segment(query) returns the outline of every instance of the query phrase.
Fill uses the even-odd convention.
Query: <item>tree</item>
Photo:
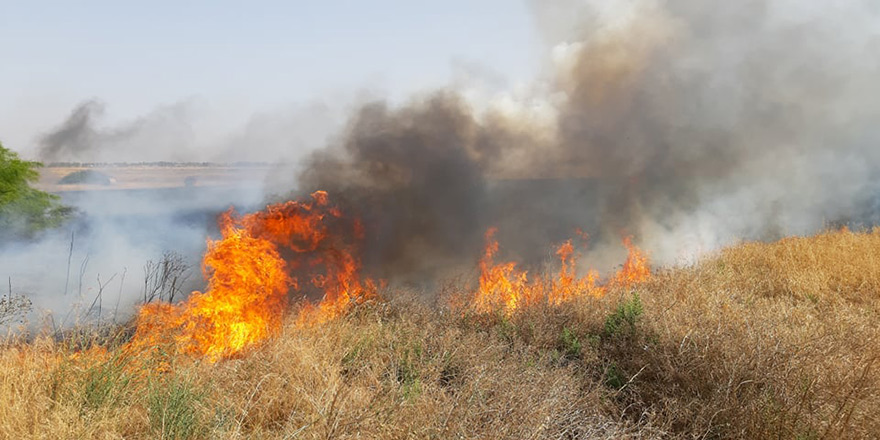
[[[4,147],[0,142],[0,240],[15,238],[31,237],[39,231],[60,225],[69,215],[71,210],[60,203],[58,196],[34,188],[30,185],[39,179],[38,168],[42,167],[42,163],[20,159],[16,153]]]

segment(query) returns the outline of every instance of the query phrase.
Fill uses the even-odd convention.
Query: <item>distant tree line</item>
[[[160,161],[152,162],[52,162],[46,165],[46,167],[53,168],[64,168],[68,167],[87,168],[136,167],[237,167],[265,167],[273,164],[266,162],[241,161],[225,163],[211,162],[182,162]]]

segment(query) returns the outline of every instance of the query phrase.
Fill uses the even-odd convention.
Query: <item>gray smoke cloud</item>
[[[441,93],[405,108],[392,109],[380,102],[363,107],[350,123],[339,149],[317,151],[301,175],[301,186],[309,190],[325,189],[349,210],[361,215],[368,228],[365,259],[381,263],[382,276],[387,277],[412,272],[419,274],[428,268],[460,263],[453,259],[472,250],[467,244],[473,240],[479,242],[479,228],[488,212],[484,210],[486,193],[486,177],[474,153],[490,149],[482,142],[490,140],[461,101],[454,96]]]
[[[85,204],[91,212],[108,205],[119,209],[155,207],[147,220],[93,213],[92,230],[111,231],[94,241],[114,250],[92,260],[129,267],[179,244],[196,257],[209,228],[211,214],[233,202],[257,208],[263,200],[292,197],[323,189],[348,212],[362,218],[366,229],[363,260],[369,273],[392,281],[425,284],[442,276],[472,270],[482,251],[484,230],[496,225],[503,256],[534,266],[553,258],[553,247],[581,228],[592,236],[584,263],[606,270],[622,260],[621,235],[632,235],[658,264],[681,263],[739,240],[767,239],[814,232],[830,224],[873,225],[880,221],[880,138],[876,125],[880,117],[880,8],[868,1],[848,0],[829,6],[796,1],[751,0],[722,3],[693,0],[635,0],[616,2],[585,0],[532,1],[535,21],[547,43],[549,64],[543,77],[525,88],[485,96],[461,79],[446,89],[416,96],[399,105],[377,99],[360,107],[340,126],[338,106],[311,105],[257,116],[208,147],[192,134],[196,116],[190,104],[168,106],[129,123],[100,127],[102,105],[91,100],[74,110],[69,119],[41,140],[43,160],[239,160],[296,158],[304,145],[323,145],[302,161],[298,173],[282,167],[274,174],[275,187],[185,200],[177,207],[161,195],[144,204],[140,197],[111,203],[99,198]],[[1,252],[3,269],[40,260],[42,254],[66,255],[66,234],[51,247]],[[197,212],[179,215],[193,200],[213,200]],[[64,279],[39,273],[56,291]]]
[[[491,106],[478,112],[454,91],[442,91],[392,109],[381,101],[363,108],[349,125],[341,141],[315,154],[300,179],[303,189],[329,189],[364,215],[377,231],[367,259],[384,274],[426,273],[443,267],[439,262],[472,261],[482,243],[479,236],[489,225],[499,225],[502,246],[521,259],[534,262],[547,257],[549,242],[565,239],[578,225],[590,232],[601,260],[619,246],[620,235],[632,234],[661,263],[679,262],[739,239],[767,239],[815,231],[830,223],[870,224],[876,220],[879,154],[876,122],[880,116],[877,78],[880,49],[878,9],[860,1],[842,2],[830,10],[800,3],[753,0],[719,5],[693,0],[614,2],[534,2],[533,7],[539,27],[547,29],[557,63],[549,80],[535,88],[550,111],[549,123],[535,120],[533,113],[503,111]]]
[[[52,161],[73,160],[87,155],[91,149],[96,148],[99,141],[99,135],[95,127],[95,119],[100,117],[104,110],[104,106],[96,100],[88,100],[78,105],[61,125],[40,139],[38,156],[45,161]]]
[[[107,105],[96,99],[87,100],[77,105],[63,122],[39,137],[36,155],[45,163],[62,162],[157,162],[162,161],[195,162],[294,162],[306,152],[324,145],[329,135],[338,129],[351,97],[345,96],[333,104],[317,101],[253,113],[243,121],[237,119],[232,123],[227,123],[228,116],[197,99],[184,100],[168,105],[163,105],[133,119],[110,123],[106,120]]]
[[[186,160],[187,152],[193,150],[194,142],[194,134],[191,125],[190,104],[183,102],[168,106],[157,108],[148,114],[134,120],[110,127],[103,127],[99,125],[105,112],[105,105],[100,101],[93,99],[79,104],[62,124],[40,138],[38,156],[43,162],[74,162]]]

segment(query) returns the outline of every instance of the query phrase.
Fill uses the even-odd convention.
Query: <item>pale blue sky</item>
[[[356,1],[110,1],[18,1],[0,0],[0,140],[12,148],[28,150],[40,133],[61,121],[77,103],[94,97],[106,103],[106,119],[125,121],[161,106],[196,98],[213,106],[237,107],[236,117],[290,103],[307,102],[328,94],[373,88],[397,96],[449,83],[455,64],[483,66],[512,82],[529,80],[538,68],[540,49],[535,27],[525,2],[506,0],[456,0],[434,1],[390,0]]]

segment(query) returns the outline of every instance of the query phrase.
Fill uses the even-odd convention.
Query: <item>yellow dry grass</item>
[[[196,186],[229,186],[240,185],[244,183],[259,184],[263,183],[273,168],[266,166],[241,167],[231,166],[177,166],[171,167],[130,165],[130,166],[96,167],[48,167],[40,169],[40,178],[35,187],[41,190],[56,193],[68,191],[95,191],[129,189],[155,189],[184,187],[188,179],[193,179]],[[59,184],[60,180],[66,176],[77,171],[96,171],[116,180],[112,185],[88,184]]]
[[[749,243],[729,248],[691,267],[660,270],[650,282],[630,291],[614,290],[602,298],[585,298],[557,307],[539,305],[513,314],[457,314],[444,306],[447,294],[431,295],[441,305],[426,305],[419,295],[389,294],[386,300],[365,304],[343,319],[305,330],[289,325],[280,336],[239,358],[213,364],[159,351],[127,359],[114,346],[77,353],[86,342],[40,340],[27,344],[11,341],[0,352],[0,438],[335,438],[513,438],[802,438],[880,438],[880,327],[880,232],[833,231],[807,238],[789,238],[772,244]]]

